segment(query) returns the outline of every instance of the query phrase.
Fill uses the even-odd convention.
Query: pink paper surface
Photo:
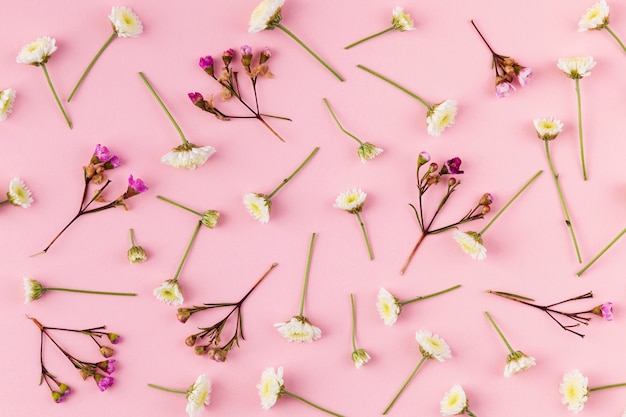
[[[624,242],[619,242],[580,278],[574,275],[579,268],[541,142],[537,138],[531,120],[543,116],[557,116],[566,126],[551,147],[585,264],[622,229],[626,196],[623,175],[623,125],[626,55],[606,31],[577,33],[577,21],[592,2],[531,0],[515,5],[489,0],[416,3],[287,0],[282,23],[347,78],[341,83],[279,29],[250,35],[246,26],[256,1],[127,2],[143,21],[145,31],[139,38],[115,40],[103,54],[70,104],[64,102],[89,61],[112,32],[107,17],[113,4],[103,1],[0,2],[4,37],[0,37],[0,87],[18,90],[13,114],[0,125],[0,185],[19,175],[32,190],[36,202],[28,209],[0,206],[2,293],[0,398],[4,416],[185,415],[185,397],[148,388],[148,382],[184,390],[203,372],[212,380],[211,404],[201,415],[238,416],[317,416],[323,413],[286,396],[267,412],[260,409],[256,386],[265,367],[283,365],[286,389],[345,416],[379,416],[420,359],[414,332],[423,329],[439,334],[451,346],[453,358],[445,362],[427,361],[390,412],[390,416],[439,415],[440,398],[456,383],[463,385],[476,416],[569,416],[558,389],[563,373],[578,368],[594,386],[626,382],[623,258]],[[480,263],[462,252],[449,233],[427,237],[404,276],[398,273],[420,233],[409,203],[416,204],[415,160],[425,150],[439,163],[458,155],[463,161],[462,183],[441,215],[442,225],[463,215],[485,191],[494,194],[493,212],[462,230],[479,230],[538,169],[545,172],[484,235],[489,257]],[[227,363],[215,363],[184,345],[185,337],[221,319],[224,312],[197,313],[184,325],[175,320],[176,308],[162,304],[152,294],[153,288],[174,275],[198,217],[156,199],[159,194],[200,211],[215,209],[222,213],[217,229],[201,229],[181,276],[186,306],[239,300],[274,261],[279,264],[243,305],[245,340],[230,352]],[[271,120],[272,125],[287,141],[283,144],[255,120],[220,121],[190,104],[187,92],[219,93],[218,85],[197,67],[198,57],[210,54],[218,61],[223,50],[245,45],[273,50],[269,65],[276,78],[258,81],[259,102],[265,112],[288,116],[294,121]],[[44,357],[48,369],[74,391],[63,404],[54,404],[39,378],[39,331],[25,316],[34,317],[47,326],[81,328],[105,325],[124,339],[116,348],[115,385],[102,394],[47,342]],[[79,219],[45,255],[34,257],[75,214],[83,187],[82,170],[98,142],[109,147],[125,164],[110,174],[109,199],[123,193],[129,173],[143,179],[151,190],[128,201],[129,212],[119,208]],[[584,311],[609,300],[615,303],[615,320],[608,323],[595,315],[582,338],[566,332],[540,311],[484,293],[489,289],[520,293],[546,305],[593,290],[594,298],[563,307],[568,311]],[[160,157],[181,140],[136,73],[144,71],[190,141],[218,149],[204,166],[194,171],[178,170],[160,163]],[[473,17],[495,50],[535,70],[531,83],[504,100],[495,98],[489,52],[468,22]],[[324,335],[312,344],[286,342],[272,325],[297,314],[311,232],[317,232],[305,313]],[[460,104],[456,124],[437,138],[426,135],[425,109],[411,97],[356,67],[359,63],[380,72],[432,103],[454,98]],[[56,38],[58,49],[46,66],[75,126],[68,130],[39,68],[14,62],[21,46],[44,34]],[[583,182],[579,164],[575,84],[555,66],[558,58],[592,54],[598,64],[580,84],[589,182]],[[274,197],[270,222],[264,226],[251,218],[241,202],[247,192],[268,193],[318,145],[321,150],[301,172]],[[458,285],[460,290],[407,306],[394,326],[385,327],[374,306],[381,285],[403,300]],[[139,293],[137,298],[124,298],[51,292],[30,305],[23,302],[22,277],[31,277],[51,286]],[[370,262],[356,218],[332,207],[336,195],[349,188],[361,188],[369,195],[362,214],[376,259]],[[590,393],[583,416],[620,416],[626,406],[626,387]],[[538,365],[522,374],[503,378],[507,350],[484,316],[489,311],[513,347],[535,357]],[[392,8],[403,5],[415,20],[416,31],[389,33],[346,51],[343,46],[389,26]],[[325,96],[348,131],[385,149],[380,157],[365,164],[358,161],[355,142],[340,132],[322,103]],[[373,359],[358,371],[351,361],[349,293],[356,296],[357,342]],[[81,337],[59,335],[59,341],[75,354],[99,362],[96,349]],[[131,227],[150,258],[144,264],[130,265],[126,258]],[[626,37],[626,3],[611,1],[611,29]],[[439,190],[429,192],[425,208],[433,212]],[[232,114],[245,114],[235,102],[219,105]],[[242,73],[242,91],[249,100],[252,93]]]

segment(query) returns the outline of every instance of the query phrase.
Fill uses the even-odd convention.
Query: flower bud
[[[481,214],[484,215],[488,214],[491,210],[490,206],[484,205],[483,205],[481,209]]]
[[[351,357],[357,369],[358,369],[364,364],[368,362],[371,358],[370,356],[365,349],[358,349],[353,352]]]
[[[248,45],[243,45],[240,49],[241,55],[242,53],[241,61],[244,67],[249,68],[251,63],[252,55],[252,48]]]
[[[438,169],[438,164],[433,162],[433,163],[430,164],[429,168],[429,172],[436,172]]]
[[[100,353],[101,353],[103,357],[108,358],[114,355],[114,351],[115,350],[107,346],[101,346],[100,349]]]
[[[269,48],[267,47],[261,52],[260,57],[260,62],[259,62],[261,65],[268,61],[269,60],[271,56],[271,52]]]
[[[102,361],[97,363],[96,366],[101,370],[107,373],[108,374],[110,374],[114,372],[116,368],[116,360],[114,359],[109,359],[111,360]]]
[[[194,350],[195,354],[198,355],[203,355],[207,353],[209,349],[209,345],[203,345],[201,346],[196,346]]]
[[[214,75],[214,64],[212,56],[204,56],[206,57],[201,57],[199,60],[199,65],[208,75],[213,77]]]
[[[90,377],[94,375],[94,372],[91,370],[85,368],[81,368],[83,369],[80,369],[79,373],[83,380],[85,380]]]
[[[58,386],[61,393],[65,396],[69,395],[71,393],[71,389],[68,385],[61,383],[57,385]]]
[[[450,187],[454,186],[457,182],[456,178],[452,178],[454,177],[448,179],[448,187]]]
[[[118,344],[120,341],[120,337],[118,334],[114,333],[107,333],[107,336],[109,340],[112,344]]]
[[[422,151],[418,156],[418,161],[417,159],[418,167],[423,165],[429,162],[430,160],[430,156],[428,152]]]
[[[234,50],[231,48],[223,52],[222,58],[225,65],[227,68],[232,61],[234,54]]]
[[[178,308],[177,314],[176,316],[178,321],[182,323],[184,323],[190,318],[191,314],[191,312],[186,308]]]
[[[90,163],[87,167],[84,168],[86,178],[89,179],[94,175],[96,170],[95,169],[94,165]]]
[[[488,206],[492,204],[494,200],[492,195],[490,193],[486,193],[480,198],[479,203],[479,205],[484,205]]]
[[[220,348],[210,348],[208,352],[209,359],[211,359],[217,362],[221,363],[226,361],[228,352],[227,350]]]
[[[100,374],[95,374],[94,377],[95,382],[96,382],[99,389],[102,392],[112,386],[114,382],[114,378],[109,376],[105,376]]]
[[[208,210],[204,212],[204,213],[201,220],[202,220],[203,225],[209,228],[215,228],[219,219],[220,215],[219,211],[213,210]]]
[[[63,397],[62,393],[56,391],[52,391],[51,394],[53,401],[56,401],[54,402],[59,403],[63,401]]]
[[[188,92],[188,96],[194,105],[198,106],[202,106],[201,105],[204,100],[204,99],[201,93],[197,92],[190,92],[189,94]]]
[[[197,337],[196,335],[189,335],[185,340],[185,344],[190,347],[192,347],[195,345]]]
[[[607,302],[593,308],[591,312],[603,318],[608,321],[611,321],[613,318],[613,305],[611,302]]]
[[[133,264],[144,262],[147,258],[147,255],[144,249],[140,246],[134,246],[129,249],[127,253],[127,257],[130,263]]]

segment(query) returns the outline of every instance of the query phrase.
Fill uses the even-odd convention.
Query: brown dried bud
[[[189,335],[185,340],[185,344],[190,347],[192,347],[195,345],[197,338],[197,336],[195,335]]]
[[[203,355],[207,353],[209,349],[209,345],[203,345],[201,346],[196,346],[194,350],[195,354],[198,355]]]
[[[448,186],[450,187],[454,186],[457,182],[458,181],[454,178],[449,178],[448,181]]]
[[[490,206],[484,205],[483,204],[481,212],[483,216],[484,215],[488,214],[491,210]]]
[[[490,193],[486,193],[480,198],[479,203],[479,205],[484,205],[488,206],[492,204],[494,200],[492,195]]]
[[[91,178],[95,173],[95,169],[94,165],[90,163],[85,169],[84,167],[86,179],[87,178]]]
[[[176,316],[179,322],[184,323],[190,318],[191,314],[188,308],[179,308]]]
[[[112,356],[113,356],[115,350],[110,347],[106,346],[101,346],[100,349],[100,353],[101,353],[103,357],[108,358]]]
[[[217,362],[225,362],[227,358],[228,351],[224,349],[220,348],[213,348],[209,349],[208,354],[209,358]]]

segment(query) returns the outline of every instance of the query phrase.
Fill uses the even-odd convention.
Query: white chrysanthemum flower
[[[457,113],[457,102],[454,100],[447,100],[439,104],[435,105],[428,111],[427,116],[428,134],[432,136],[438,136],[447,128],[451,126],[455,123],[455,117]]]
[[[520,351],[516,351],[516,352],[509,354],[506,361],[507,362],[505,367],[504,374],[505,377],[510,377],[511,375],[519,373],[526,370],[531,367],[536,365],[535,358],[526,355]]]
[[[539,138],[543,140],[552,140],[556,138],[563,130],[563,126],[562,122],[558,119],[551,117],[544,117],[533,120],[533,123],[536,130]]]
[[[55,39],[47,36],[46,36],[35,39],[36,40],[24,46],[20,51],[17,57],[17,62],[25,64],[36,65],[45,64],[49,58],[57,49],[55,43]]]
[[[281,9],[285,2],[285,0],[262,0],[260,4],[254,9],[251,15],[249,23],[249,33],[256,33],[266,29],[273,29],[276,24],[281,20]]]
[[[253,193],[249,193],[243,196],[243,202],[250,215],[260,222],[265,224],[269,222],[270,216],[271,202],[265,195]]]
[[[408,13],[406,13],[402,7],[395,7],[392,12],[393,17],[392,20],[392,24],[395,29],[400,31],[404,31],[415,30],[414,22],[413,21]]]
[[[154,296],[160,301],[170,305],[182,305],[184,301],[181,287],[177,280],[170,279],[172,280],[167,280],[153,290]]]
[[[380,287],[377,297],[376,307],[380,316],[384,321],[385,325],[392,326],[396,321],[401,312],[402,307],[398,299],[385,289]]]
[[[352,189],[341,193],[336,199],[333,207],[336,208],[341,209],[353,214],[361,211],[366,199],[367,194],[360,189]]]
[[[377,147],[369,142],[366,142],[359,146],[357,152],[360,159],[364,164],[367,160],[372,160],[383,152],[383,149]]]
[[[440,403],[440,410],[441,414],[445,416],[449,416],[458,415],[464,413],[467,407],[467,398],[466,394],[460,385],[457,384],[452,387],[444,396]]]
[[[431,331],[421,330],[416,332],[416,340],[420,346],[420,350],[423,356],[435,359],[440,362],[444,362],[447,359],[451,359],[451,350],[445,341],[437,335],[432,334]]]
[[[367,351],[364,349],[358,349],[353,352],[351,357],[357,369],[360,369],[360,367],[368,362],[371,358]]]
[[[595,67],[596,63],[592,56],[585,56],[583,57],[565,58],[561,58],[558,60],[557,67],[563,71],[569,78],[576,79],[580,79],[587,76],[591,75],[590,70]]]
[[[118,37],[138,37],[143,31],[142,21],[138,17],[129,7],[113,6],[109,19],[110,20],[114,30]]]
[[[562,395],[562,404],[567,405],[569,410],[574,412],[576,414],[583,410],[584,405],[588,398],[588,378],[583,375],[579,370],[574,370],[564,374],[559,391]]]
[[[131,264],[134,264],[141,263],[147,260],[147,255],[144,249],[140,246],[132,246],[127,252],[127,258]]]
[[[187,401],[186,412],[191,417],[195,417],[203,410],[206,405],[209,405],[210,401],[211,385],[210,381],[205,374],[201,374],[196,380],[192,386],[187,391],[186,397]]]
[[[209,158],[212,155],[216,152],[215,148],[208,146],[199,147],[191,143],[187,143],[174,148],[161,158],[161,162],[176,168],[183,168],[192,170],[204,164]]]
[[[473,232],[463,232],[457,229],[453,234],[453,238],[461,247],[464,252],[468,254],[474,259],[480,260],[484,260],[487,256],[487,249],[483,246],[483,242],[482,238],[479,233]]]
[[[257,386],[262,408],[266,410],[270,409],[282,395],[284,389],[283,368],[279,366],[276,372],[273,368],[267,368],[263,371],[260,382]]]
[[[34,200],[30,190],[20,178],[17,177],[12,179],[9,185],[9,189],[7,193],[7,197],[10,203],[15,206],[19,206],[24,208],[28,208],[32,204]]]
[[[305,316],[294,316],[289,321],[273,324],[277,328],[281,335],[291,342],[311,342],[318,339],[322,336],[320,329],[312,324]]]
[[[4,121],[11,114],[16,95],[16,91],[10,88],[0,91],[0,121]]]
[[[38,299],[43,295],[44,291],[42,285],[39,281],[31,279],[24,277],[23,280],[25,303],[29,303],[34,301]]]
[[[609,7],[605,0],[600,0],[593,5],[581,18],[578,23],[578,31],[580,32],[590,30],[599,30],[605,28],[609,22]]]

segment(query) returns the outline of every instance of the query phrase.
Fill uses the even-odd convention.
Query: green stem
[[[445,293],[452,291],[461,287],[461,285],[459,284],[444,290],[424,296],[420,296],[406,301],[400,302],[401,306],[415,302],[434,297]]]
[[[618,387],[622,387],[626,386],[626,383],[617,383],[619,384],[614,384],[601,386],[597,387],[589,388],[589,390],[590,392],[595,391],[597,391],[605,389]]]
[[[7,200],[0,201],[0,205],[5,204],[9,202],[9,199],[5,199]]]
[[[302,293],[299,314],[302,318],[304,315],[304,309],[306,293],[308,284],[312,254],[313,246],[316,235],[316,233],[312,233],[309,248],[306,266],[305,272],[305,276]]]
[[[490,221],[478,234],[482,236],[488,229],[499,217],[531,184],[537,177],[543,173],[543,170],[540,170],[506,203]]]
[[[366,37],[347,46],[343,48],[345,49],[349,49],[362,43],[369,40],[384,34],[388,32],[393,30],[395,28],[392,26],[384,30],[374,34]]]
[[[368,252],[370,260],[374,260],[374,257],[369,240],[365,227],[364,223],[360,215],[360,213],[356,212],[358,213],[355,213],[360,224],[364,237]]]
[[[133,247],[135,246],[134,235],[134,231],[131,227],[130,229],[130,236],[131,246]]]
[[[72,123],[69,118],[59,98],[50,78],[46,65],[47,64],[41,63],[40,65],[43,70],[45,76],[48,84],[60,109],[70,129],[72,129]]]
[[[604,27],[618,43],[622,48],[626,53],[626,47],[619,37],[608,27],[608,25]]]
[[[171,204],[193,213],[198,215],[202,217],[204,215],[203,214],[199,212],[182,205],[171,200],[162,196],[158,195],[156,197]]]
[[[510,353],[515,353],[514,349],[511,346],[489,313],[485,311],[485,315],[488,319],[505,344],[508,349],[509,349]]]
[[[153,384],[147,384],[149,387],[164,391],[174,393],[183,394],[187,395],[187,391],[183,390],[178,390],[172,389],[157,385]]]
[[[467,408],[466,407],[465,412],[469,417],[477,417],[474,413],[469,410],[469,408]]]
[[[185,137],[180,127],[171,114],[150,83],[142,72],[137,73],[141,78],[161,107],[175,128],[178,132],[182,140],[184,145],[186,145],[189,143]]]
[[[336,116],[329,104],[326,98],[323,98],[323,101],[330,113],[336,123],[341,131],[358,142],[361,146],[363,143],[360,139],[343,128],[343,127]]]
[[[578,124],[579,136],[579,144],[583,177],[584,180],[587,181],[587,174],[586,170],[584,149],[583,140],[582,114],[581,101],[581,97],[578,77],[575,81],[575,86],[577,97]]]
[[[544,140],[545,143],[546,155],[549,163],[550,169],[556,185],[563,211],[564,211],[565,219],[566,224],[570,231],[571,236],[574,244],[577,257],[579,263],[582,263],[580,252],[571,221],[560,184],[558,175],[555,170],[550,154],[549,147],[549,140]]]
[[[309,155],[298,167],[292,174],[285,179],[266,197],[270,199],[288,182],[303,168],[318,151],[320,147],[316,147]]]
[[[179,278],[178,277],[187,258],[191,248],[195,240],[199,230],[202,225],[202,221],[198,221],[193,233],[192,237],[186,249],[183,257],[173,278],[174,282],[175,281]]]
[[[111,35],[105,42],[99,50],[91,61],[82,75],[76,85],[67,99],[68,104],[69,103],[88,74],[96,62],[105,50],[117,36],[115,30]]]
[[[80,293],[95,294],[107,295],[122,296],[137,296],[137,293],[123,293],[117,292],[95,291],[85,290],[51,287],[46,287],[41,289],[44,291],[60,291]]]
[[[343,82],[344,78],[340,75],[323,60],[295,35],[280,23],[276,25],[276,26],[289,36],[304,48],[308,52],[320,63],[334,75],[338,79]]]
[[[405,382],[401,388],[384,411],[383,412],[382,414],[385,415],[387,414],[399,397],[406,388],[412,379],[418,371],[427,358],[426,356],[422,356],[422,358],[407,380]]]
[[[626,228],[625,228],[606,246],[586,265],[579,271],[575,274],[579,277],[590,267],[607,251],[626,233]]]
[[[331,415],[338,417],[344,417],[343,415],[333,412],[307,400],[304,398],[298,395],[285,390],[283,390],[283,394],[288,395],[305,403],[319,410]]]
[[[433,107],[430,105],[419,96],[393,81],[386,77],[358,63],[357,67],[385,81],[404,92],[412,97],[416,99],[422,104],[430,111]]]
[[[352,342],[353,350],[357,352],[356,339],[356,314],[355,307],[354,296],[351,292],[350,295],[351,304],[352,324]]]

